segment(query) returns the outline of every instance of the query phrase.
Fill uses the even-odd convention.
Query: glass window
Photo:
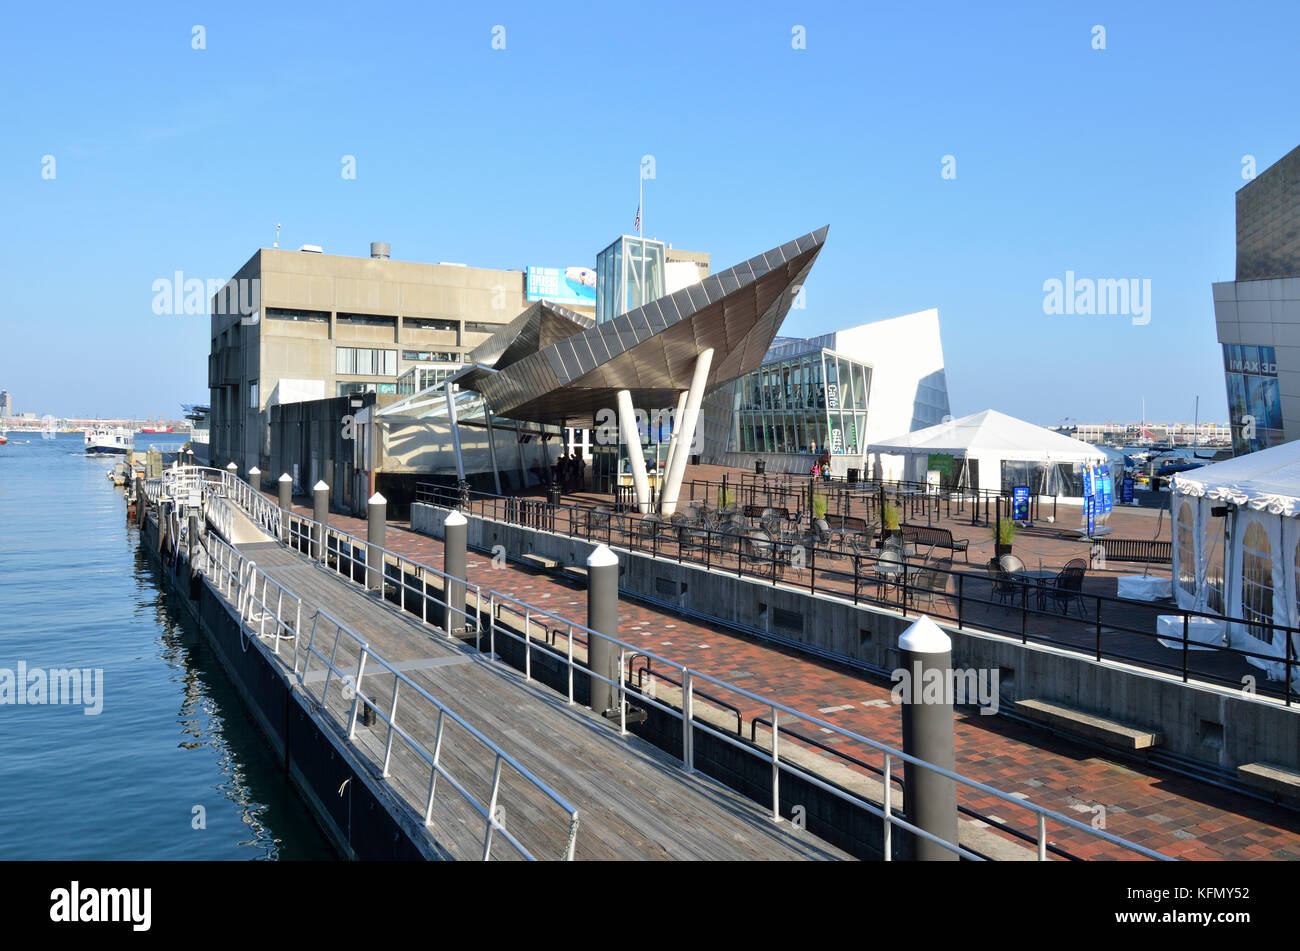
[[[1204,539],[1206,564],[1207,610],[1221,615],[1224,611],[1224,585],[1225,575],[1224,562],[1225,518],[1209,518]]]
[[[393,316],[375,315],[351,313],[338,313],[337,322],[341,324],[388,327],[395,329],[397,318]]]
[[[458,330],[458,322],[454,320],[429,318],[403,317],[403,325],[405,329],[454,332]]]
[[[1272,631],[1268,625],[1273,621],[1273,594],[1271,546],[1262,522],[1252,518],[1243,538],[1242,587],[1242,605],[1243,617],[1250,623],[1249,630],[1252,636],[1265,641],[1272,641]]]
[[[266,307],[265,314],[268,319],[329,323],[330,317],[328,312],[313,311],[282,308]]]
[[[397,350],[339,347],[336,351],[336,373],[344,374],[397,376]]]
[[[260,409],[259,400],[259,388],[257,380],[251,380],[248,385],[249,397],[249,407],[252,409]]]

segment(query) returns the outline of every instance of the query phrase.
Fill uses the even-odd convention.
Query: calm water
[[[102,668],[102,712],[86,716],[86,705],[0,705],[0,859],[323,859],[335,856],[275,762],[202,635],[170,605],[126,518],[122,493],[104,477],[113,458],[84,456],[80,433],[47,439],[10,431],[10,444],[0,447],[0,697],[7,669]],[[137,436],[137,447],[177,448],[184,436]],[[207,828],[193,828],[201,814]]]

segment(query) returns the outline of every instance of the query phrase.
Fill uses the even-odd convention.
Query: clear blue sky
[[[831,236],[807,286],[807,309],[793,312],[781,332],[800,336],[938,306],[954,414],[993,407],[1034,421],[1136,419],[1144,394],[1148,420],[1189,418],[1199,393],[1202,419],[1227,418],[1209,284],[1234,276],[1234,199],[1247,153],[1264,169],[1300,142],[1296,44],[1300,7],[1291,3],[727,4],[247,4],[10,5],[0,39],[0,81],[6,107],[0,161],[0,385],[14,393],[17,410],[73,415],[178,414],[180,402],[206,401],[207,318],[154,315],[152,282],[180,270],[188,277],[228,277],[282,226],[281,247],[318,244],[331,253],[367,255],[370,240],[390,241],[395,258],[500,267],[591,265],[599,248],[634,223],[640,156],[654,154],[658,173],[645,192],[648,233],[681,247],[711,252],[717,270],[829,222]],[[1151,279],[1151,321],[1043,314],[1043,282],[1070,269],[1081,277]],[[341,178],[342,156],[356,156],[356,180]],[[941,179],[942,156],[956,157],[956,179]],[[806,27],[806,50],[791,49],[793,26]],[[206,28],[206,50],[191,49],[194,24]],[[506,50],[492,50],[492,28],[505,26]],[[1106,27],[1106,50],[1091,48],[1095,24]],[[55,156],[55,179],[41,178],[43,155]]]

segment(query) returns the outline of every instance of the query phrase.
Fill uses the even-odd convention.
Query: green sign
[[[927,469],[940,472],[944,476],[952,476],[954,458],[948,454],[929,454],[928,459]]]

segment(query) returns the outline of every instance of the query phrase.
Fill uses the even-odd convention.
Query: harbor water
[[[336,856],[275,760],[202,634],[174,606],[126,517],[122,491],[105,477],[118,456],[86,456],[81,433],[45,437],[11,430],[9,444],[0,447],[0,791],[0,848],[7,859],[220,859],[332,859]],[[185,435],[136,435],[137,448],[177,449]]]

